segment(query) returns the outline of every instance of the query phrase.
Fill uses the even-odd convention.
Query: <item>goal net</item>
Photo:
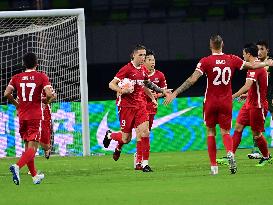
[[[89,139],[88,128],[88,98],[86,76],[85,38],[83,9],[75,9],[73,10],[58,10],[36,11],[7,12],[0,14],[0,73],[1,77],[0,81],[1,105],[2,106],[7,104],[7,100],[3,98],[4,91],[12,76],[23,71],[24,69],[22,62],[23,55],[28,52],[32,52],[36,54],[38,59],[38,71],[44,71],[48,76],[53,87],[56,91],[57,95],[57,103],[80,102],[78,108],[81,109],[82,117],[80,120],[82,128],[87,126],[83,132],[83,138],[78,140],[84,144],[83,155],[88,155],[88,143]],[[55,117],[57,112],[63,112],[61,117],[67,116],[68,110],[61,110],[56,109]],[[60,123],[55,124],[55,130],[59,128]],[[72,123],[69,128],[72,130],[75,123]],[[70,124],[65,122],[64,125]],[[59,108],[63,106],[59,105]]]

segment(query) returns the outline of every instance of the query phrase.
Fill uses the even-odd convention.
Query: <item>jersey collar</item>
[[[223,55],[225,53],[220,52],[222,53],[212,53],[212,55]]]
[[[137,69],[141,69],[141,66],[138,67],[136,66],[135,65],[132,60],[131,62],[134,68],[135,67]]]
[[[30,72],[37,71],[35,69],[26,69],[25,72]]]

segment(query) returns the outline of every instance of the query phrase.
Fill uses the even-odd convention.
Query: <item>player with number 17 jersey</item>
[[[235,69],[242,69],[244,65],[244,61],[240,58],[234,55],[229,55],[222,53],[214,53],[207,57],[202,58],[197,65],[196,70],[202,74],[206,74],[207,78],[207,86],[204,101],[204,118],[205,124],[209,127],[214,127],[217,123],[223,129],[228,130],[231,128],[232,112],[232,93],[231,80],[233,76]]]

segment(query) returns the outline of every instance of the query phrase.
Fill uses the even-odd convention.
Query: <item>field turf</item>
[[[208,160],[207,151],[193,151],[177,153],[152,153],[150,163],[154,171],[153,173],[145,173],[133,170],[133,155],[122,154],[120,160],[116,162],[112,160],[111,155],[86,157],[51,157],[48,161],[42,157],[38,157],[35,162],[39,170],[44,171],[46,179],[39,185],[34,185],[30,176],[26,174],[28,169],[24,168],[21,171],[21,183],[18,187],[12,182],[10,172],[8,171],[9,165],[15,162],[16,158],[0,159],[0,205],[53,205],[57,204],[64,205],[102,205],[106,204],[113,205],[127,205],[136,204],[140,205],[179,204],[185,205],[190,204],[197,205],[201,204],[226,205],[236,204],[245,205],[269,205],[273,204],[273,164],[263,167],[254,167],[258,160],[249,160],[246,156],[249,150],[239,149],[237,155],[238,172],[234,175],[229,174],[228,167],[224,166],[219,167],[219,175],[212,177],[209,173],[210,168]],[[218,156],[224,156],[224,151],[219,151]]]

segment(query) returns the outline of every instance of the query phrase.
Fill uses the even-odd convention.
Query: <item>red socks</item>
[[[241,141],[242,136],[242,132],[239,132],[235,130],[234,134],[233,135],[233,153],[235,154],[236,151]]]
[[[268,152],[267,142],[264,137],[263,134],[262,136],[256,139],[256,141],[257,145],[261,152],[263,156],[264,158],[265,156],[265,158],[269,156],[269,150]]]
[[[230,135],[231,134],[224,134],[223,137],[223,142],[226,149],[226,152],[233,152],[233,140]]]
[[[137,157],[136,155],[137,158],[136,161],[137,163],[141,163],[142,161],[142,141],[140,140],[141,141],[137,141],[136,150]]]
[[[29,170],[32,176],[32,177],[36,176],[37,173],[34,162],[34,159],[30,160],[27,164]]]
[[[112,139],[116,141],[121,142],[123,143],[122,138],[122,133],[120,132],[113,132],[113,134],[112,132],[110,136],[111,138]]]
[[[208,136],[207,141],[208,148],[208,152],[210,160],[211,166],[217,166],[216,159],[216,143],[215,136]]]
[[[33,148],[28,148],[22,155],[18,162],[17,161],[17,165],[18,165],[20,169],[30,161],[34,159],[35,155],[35,152]]]
[[[141,140],[142,150],[143,160],[147,160],[149,159],[150,149],[150,138],[148,137],[142,137]]]

